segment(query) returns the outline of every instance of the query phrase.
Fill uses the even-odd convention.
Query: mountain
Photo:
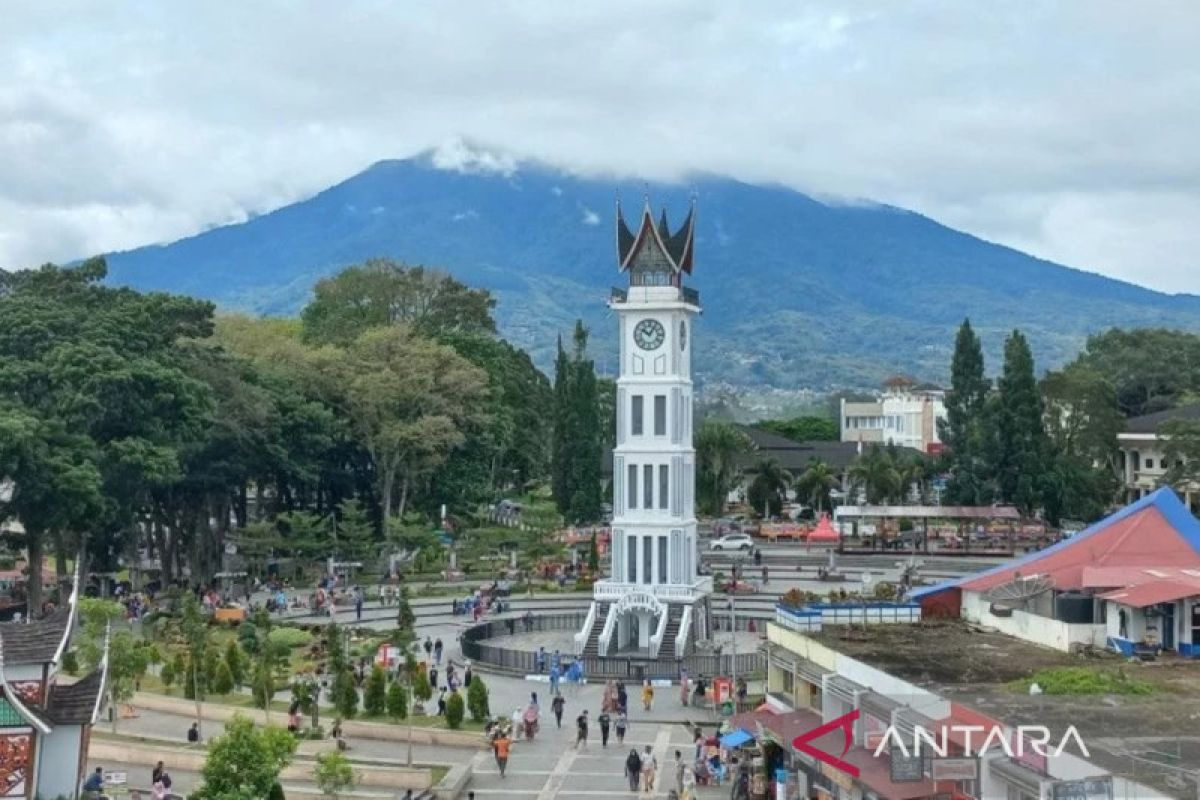
[[[1074,356],[1088,333],[1114,326],[1200,327],[1200,296],[1166,294],[1048,262],[945,227],[919,214],[888,206],[824,203],[789,189],[705,176],[685,185],[623,186],[528,165],[506,173],[440,169],[428,156],[381,163],[308,199],[235,225],[217,228],[177,242],[109,255],[110,279],[115,283],[207,297],[222,307],[266,314],[294,313],[304,304],[316,279],[376,255],[444,268],[466,283],[490,289],[498,299],[497,317],[503,335],[531,352],[540,365],[550,365],[556,336],[581,315],[593,331],[593,347],[602,370],[615,354],[615,323],[604,304],[610,286],[622,283],[615,265],[614,199],[620,187],[627,218],[635,225],[645,194],[677,224],[694,194],[697,208],[696,267],[691,284],[700,291],[704,312],[696,331],[698,374],[707,383],[817,389],[875,386],[887,374],[906,372],[932,381],[946,379],[955,327],[967,314],[984,339],[990,369],[998,369],[1002,338],[1015,327],[1030,337],[1040,368],[1055,367]]]

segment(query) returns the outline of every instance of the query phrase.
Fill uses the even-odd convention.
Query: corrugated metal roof
[[[990,520],[1001,519],[1020,520],[1020,514],[1014,507],[1008,506],[853,506],[845,505],[837,508],[834,513],[836,518],[889,518],[906,517],[910,518],[971,519],[985,519]]]
[[[1200,596],[1200,578],[1191,581],[1177,580],[1158,580],[1116,590],[1099,595],[1100,599],[1111,600],[1135,608],[1142,608],[1194,596]]]

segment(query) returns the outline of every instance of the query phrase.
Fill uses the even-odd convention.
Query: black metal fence
[[[730,674],[735,664],[737,675],[748,675],[765,670],[766,660],[762,653],[693,653],[681,659],[669,658],[652,659],[626,656],[586,657],[577,659],[573,653],[562,653],[564,664],[580,661],[585,677],[593,679],[676,679],[682,668],[686,668],[692,678]],[[468,629],[461,635],[461,647],[464,657],[474,662],[528,674],[537,673],[536,650],[522,650],[486,643],[492,639],[515,632],[580,631],[587,614],[580,613],[564,615],[542,615],[534,617],[527,623],[521,620],[515,620],[514,630],[510,632],[507,620],[483,622]]]

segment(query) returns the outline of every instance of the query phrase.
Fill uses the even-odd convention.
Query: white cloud
[[[1194,291],[1199,199],[1200,81],[1192,34],[1200,25],[1200,5],[1184,3],[990,4],[928,1],[901,3],[674,0],[662,3],[463,2],[459,4],[346,2],[336,10],[304,10],[278,0],[241,4],[131,2],[117,6],[83,0],[7,2],[0,31],[0,266],[20,266],[171,239],[271,209],[322,189],[379,159],[404,157],[440,144],[434,161],[449,168],[510,174],[517,157],[531,157],[578,172],[673,178],[695,170],[782,183],[825,197],[862,198],[908,207],[979,235],[1077,266],[1166,289]]]
[[[602,221],[599,214],[587,207],[583,207],[583,213],[582,220],[583,224],[592,226],[597,225]]]

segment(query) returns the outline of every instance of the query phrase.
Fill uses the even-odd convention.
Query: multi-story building
[[[1169,467],[1165,452],[1165,438],[1160,431],[1162,425],[1177,420],[1200,420],[1200,404],[1192,404],[1128,419],[1124,431],[1118,434],[1117,470],[1121,479],[1125,502],[1132,502],[1152,492],[1160,486]],[[1200,485],[1176,487],[1183,494],[1186,505],[1195,513],[1200,505]]]
[[[593,604],[576,644],[580,653],[640,655],[655,658],[661,653],[682,656],[695,639],[706,637],[705,599],[711,590],[711,578],[700,578],[694,503],[695,459],[693,442],[692,323],[700,311],[698,292],[683,285],[683,274],[691,274],[693,262],[693,214],[672,234],[664,214],[656,225],[647,203],[635,235],[617,211],[618,264],[630,285],[614,290],[609,304],[617,316],[620,354],[616,398],[616,446],[613,452],[613,510],[610,578],[595,583]]]
[[[875,401],[861,402],[842,400],[840,406],[840,419],[841,441],[848,442],[891,444],[907,447],[931,454],[940,452],[942,445],[938,430],[938,419],[945,419],[944,390],[932,384],[920,384],[909,378],[897,376],[885,381],[883,393]]]

